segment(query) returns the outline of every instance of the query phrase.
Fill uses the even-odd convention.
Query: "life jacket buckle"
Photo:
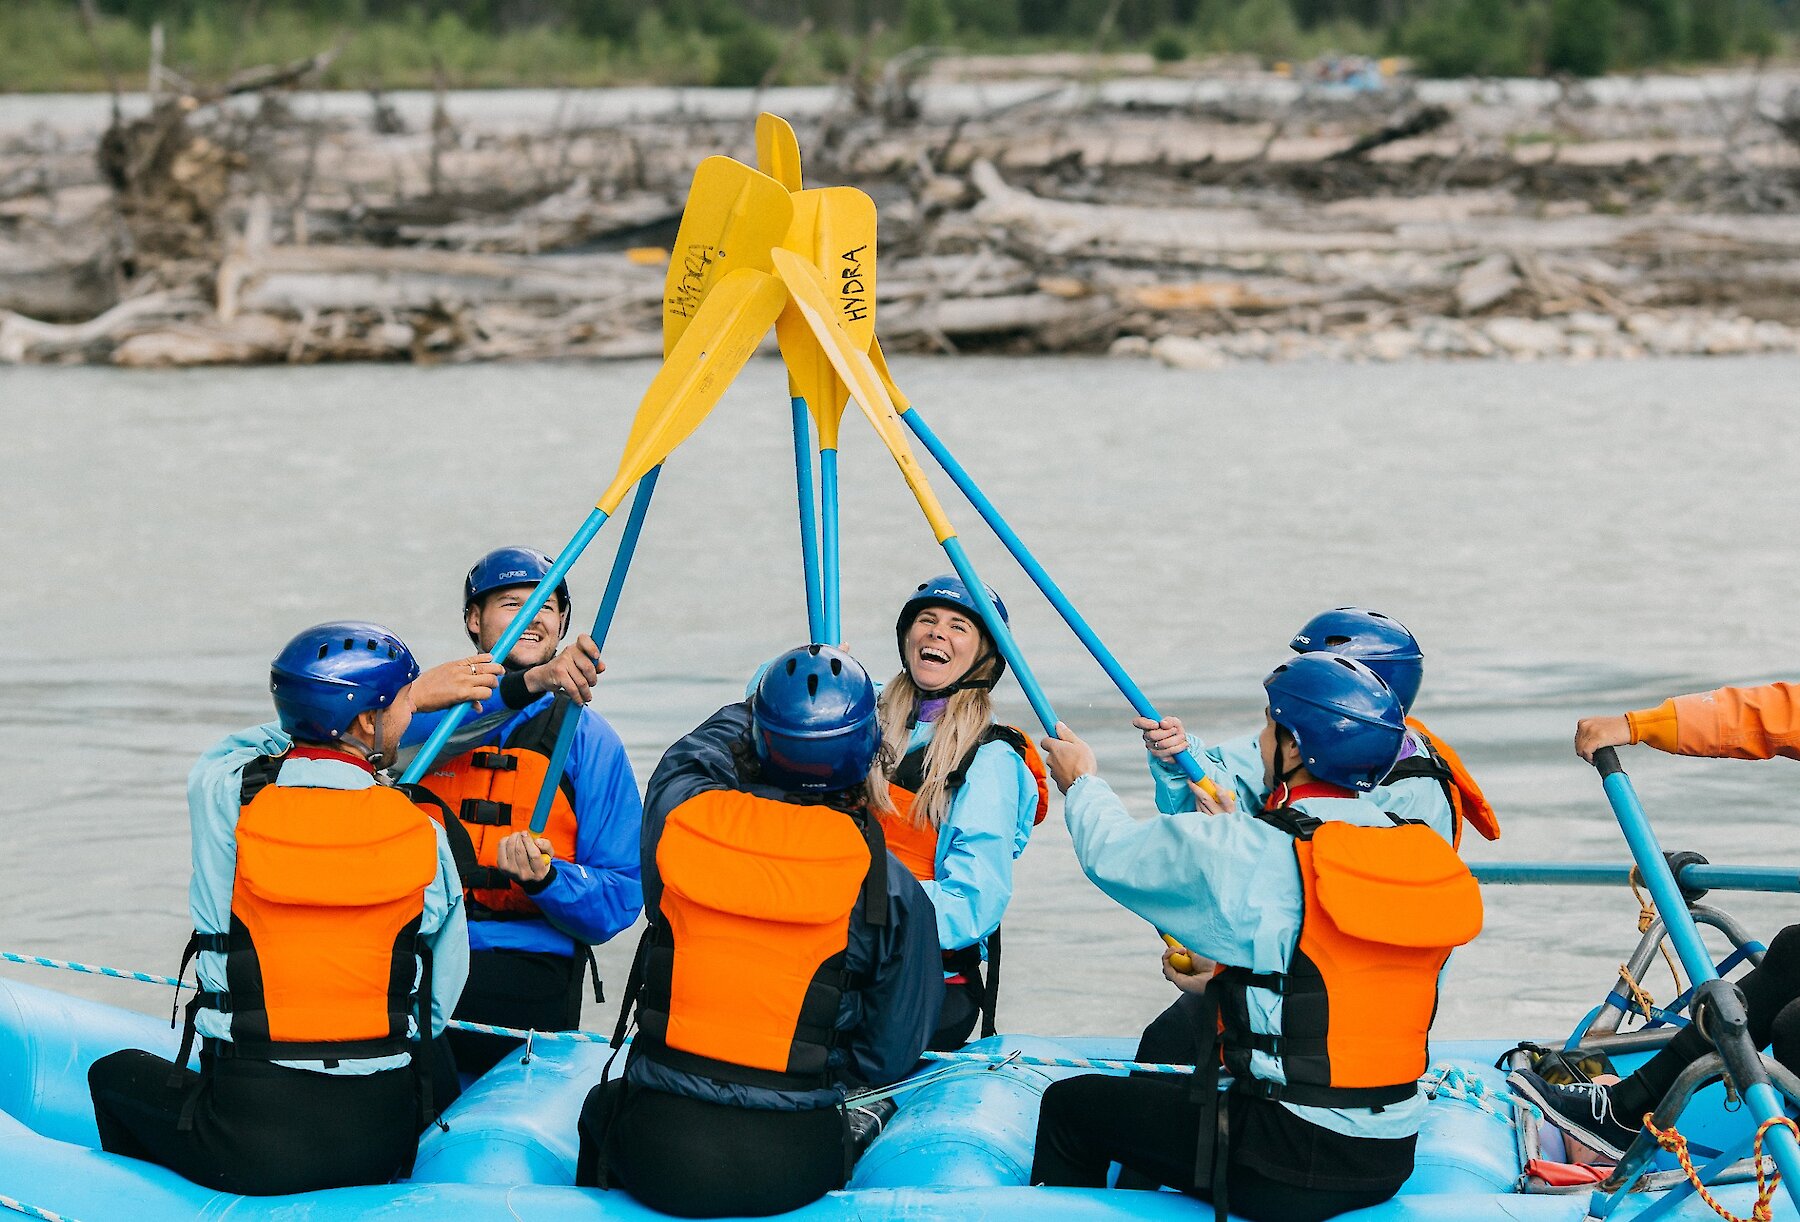
[[[518,764],[517,756],[505,752],[488,750],[479,750],[472,753],[471,767],[499,771],[516,771]]]
[[[461,802],[458,816],[463,822],[483,826],[509,826],[511,822],[512,804],[485,799],[467,798]]]

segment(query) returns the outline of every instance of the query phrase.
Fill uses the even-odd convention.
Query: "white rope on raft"
[[[925,1052],[920,1059],[953,1064],[995,1065],[1005,1063],[1042,1067],[1175,1074],[1192,1074],[1194,1065],[1087,1058],[1032,1056],[1018,1053]],[[0,950],[0,961],[192,990],[195,985],[167,976]],[[446,1024],[451,1029],[516,1039],[533,1043],[549,1042],[588,1043],[610,1046],[611,1041],[604,1035],[586,1031],[539,1031],[452,1019]]]
[[[45,1222],[75,1222],[74,1219],[24,1203],[10,1197],[0,1195],[0,1207]]]

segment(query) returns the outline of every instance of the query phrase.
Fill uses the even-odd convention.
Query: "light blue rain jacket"
[[[990,742],[980,747],[950,805],[937,838],[935,879],[920,883],[935,909],[941,949],[955,951],[987,938],[1000,924],[1013,890],[1013,862],[1024,850],[1035,822],[1038,794],[1036,781],[1016,751],[1004,742]],[[907,745],[908,753],[932,741],[936,722],[920,722],[913,727]]]
[[[1188,737],[1189,747],[1221,789],[1227,788],[1223,778],[1230,778],[1230,790],[1236,794],[1239,811],[1260,811],[1266,795],[1263,789],[1263,769],[1257,733],[1207,747],[1192,733]],[[1379,808],[1405,820],[1423,822],[1449,842],[1454,843],[1454,813],[1440,783],[1427,777],[1413,777],[1377,786],[1367,797]],[[1148,755],[1158,811],[1171,815],[1197,809],[1185,775],[1176,764]],[[1428,752],[1421,735],[1409,728],[1400,759]]]
[[[1291,836],[1256,817],[1262,799],[1247,803],[1240,789],[1240,810],[1212,817],[1134,819],[1105,780],[1091,774],[1078,780],[1065,797],[1065,814],[1077,859],[1090,879],[1110,897],[1201,956],[1259,973],[1287,972],[1304,916],[1304,899]],[[1426,1098],[1419,1092],[1411,1100],[1375,1111],[1357,1108],[1334,1109],[1281,1103],[1296,1116],[1335,1132],[1361,1138],[1399,1139],[1417,1133],[1425,1114]],[[1376,804],[1362,798],[1319,798],[1293,802],[1294,808],[1317,819],[1386,827],[1392,823]],[[1267,990],[1250,988],[1246,995],[1252,1029],[1267,1034],[1280,1033],[1282,997]],[[1239,786],[1241,777],[1227,771],[1211,753],[1196,754],[1216,785]],[[1279,1062],[1258,1051],[1252,1054],[1252,1072],[1265,1080],[1284,1081]],[[1179,786],[1189,811],[1195,808],[1185,781]]]
[[[236,835],[243,770],[256,755],[278,756],[294,745],[278,724],[272,723],[233,733],[201,756],[188,779],[193,869],[189,898],[194,929],[204,933],[228,933],[236,866]],[[438,871],[424,893],[420,930],[432,954],[432,1037],[441,1034],[463,990],[468,971],[468,938],[457,871],[442,828],[433,821],[438,855]],[[359,791],[377,784],[372,774],[349,762],[302,759],[284,762],[275,780],[278,785]],[[341,1060],[328,1069],[323,1061],[276,1062],[294,1068],[335,1075],[365,1075],[409,1065],[406,1053],[392,1056]],[[225,955],[205,950],[197,957],[196,970],[203,989],[223,992],[226,987]],[[203,1036],[230,1041],[229,1016],[204,1008],[197,1016],[197,1030]],[[416,1022],[409,1020],[416,1039]]]

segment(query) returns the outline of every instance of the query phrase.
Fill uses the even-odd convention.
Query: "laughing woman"
[[[993,636],[963,581],[950,574],[921,584],[900,610],[896,627],[902,670],[882,690],[879,706],[883,753],[870,779],[871,805],[880,811],[888,848],[913,872],[934,904],[948,990],[931,1049],[948,1050],[964,1045],[980,1019],[984,1036],[993,1033],[1000,960],[999,927],[1013,890],[1013,864],[1046,811],[1045,774],[1039,752],[1023,732],[994,722],[990,692],[1006,668]],[[1008,622],[1003,603],[988,591],[1003,626]]]

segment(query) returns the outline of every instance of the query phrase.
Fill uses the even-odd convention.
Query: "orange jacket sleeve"
[[[1800,760],[1800,684],[1779,683],[1753,688],[1729,688],[1673,698],[1654,708],[1627,713],[1633,741],[1675,754],[1724,758],[1767,759],[1779,755]]]

